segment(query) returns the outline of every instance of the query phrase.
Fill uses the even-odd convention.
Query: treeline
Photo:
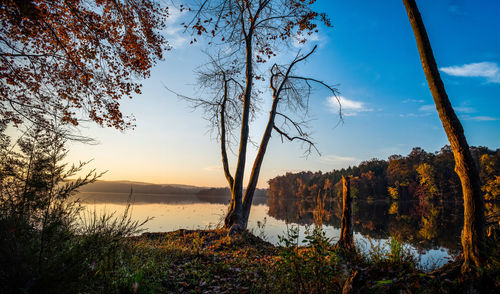
[[[462,201],[460,181],[454,170],[454,159],[450,146],[445,146],[435,153],[428,152],[417,146],[406,156],[392,155],[386,160],[373,159],[361,162],[359,165],[326,173],[318,172],[310,172],[288,173],[269,180],[269,196],[278,197],[306,199],[316,198],[319,194],[331,198],[340,197],[342,192],[341,181],[341,176],[351,176],[351,191],[354,198],[359,200],[363,199],[367,200],[386,199],[416,200],[420,199],[450,201]],[[490,201],[500,200],[500,149],[494,151],[484,147],[471,147],[471,151],[480,171],[483,193],[485,200]]]

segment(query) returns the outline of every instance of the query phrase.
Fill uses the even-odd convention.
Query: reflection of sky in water
[[[132,219],[140,221],[152,216],[154,218],[145,224],[145,229],[150,232],[163,232],[172,231],[180,229],[202,229],[213,228],[222,223],[227,209],[227,204],[205,203],[136,203],[131,207],[132,215]],[[268,215],[268,205],[254,205],[252,208],[249,223],[249,230],[255,234],[274,244],[279,244],[279,236],[286,236],[287,229],[287,225],[284,221],[276,219]],[[419,253],[416,249],[409,245],[406,246],[417,256],[419,256],[421,266],[425,268],[436,266],[440,266],[447,262],[450,256],[449,252],[445,248],[428,250]],[[122,204],[110,203],[85,204],[86,209],[92,211],[96,209],[98,213],[105,211],[110,212],[116,211],[117,216],[125,210],[125,203]],[[362,252],[367,253],[371,247],[370,240],[358,233],[355,233],[355,241]],[[340,230],[331,226],[324,226],[325,235],[335,243],[339,238]],[[387,239],[371,239],[372,245],[379,246],[384,250],[388,250]],[[305,236],[306,226],[299,226],[299,244],[303,244],[302,241]]]

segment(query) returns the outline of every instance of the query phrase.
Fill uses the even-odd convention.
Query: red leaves
[[[7,103],[0,104],[0,118],[22,121],[23,117],[36,117],[42,119],[51,113],[62,113],[62,122],[77,125],[77,114],[69,110],[70,107],[88,109],[88,117],[99,124],[123,129],[130,125],[119,111],[118,104],[109,102],[140,93],[140,85],[136,77],[148,77],[150,69],[168,47],[163,37],[157,32],[165,26],[164,20],[168,12],[153,1],[122,1],[101,0],[85,1],[79,0],[57,1],[40,0],[36,1],[8,1],[0,6],[0,23],[2,27],[0,37],[5,41],[1,44],[0,87],[0,101],[8,99],[18,106],[14,112]],[[34,106],[29,108],[23,106],[29,104]]]

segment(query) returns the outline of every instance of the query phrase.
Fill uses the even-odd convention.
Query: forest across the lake
[[[276,198],[282,197],[300,200],[314,198],[326,195],[327,199],[341,197],[342,191],[341,180],[342,176],[349,176],[351,183],[351,192],[354,198],[360,200],[416,200],[463,201],[460,181],[454,170],[455,163],[450,146],[444,146],[441,150],[434,152],[428,152],[416,146],[407,156],[393,155],[386,160],[374,159],[362,162],[357,166],[353,166],[330,172],[309,172],[287,173],[269,180],[269,196]],[[500,201],[500,179],[498,172],[500,165],[500,150],[491,150],[485,147],[471,147],[470,151],[480,172],[484,201]]]
[[[349,176],[354,203],[353,214],[354,230],[372,238],[385,238],[391,235],[420,249],[424,243],[428,246],[440,246],[455,250],[459,248],[457,241],[463,222],[463,199],[461,195],[460,181],[454,171],[454,162],[452,152],[449,146],[444,146],[440,151],[430,153],[416,146],[407,156],[393,155],[386,160],[371,159],[354,166],[326,173],[318,172],[309,172],[287,173],[269,180],[268,203],[270,216],[289,222],[310,225],[315,224],[318,207],[322,208],[322,223],[340,228],[342,215],[342,176]],[[490,225],[489,229],[498,228],[498,221],[500,214],[499,200],[500,178],[497,171],[500,167],[500,150],[493,150],[483,147],[471,147],[471,151],[479,168],[483,185],[487,220]]]

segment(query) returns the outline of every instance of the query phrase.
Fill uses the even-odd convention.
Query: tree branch
[[[283,137],[284,137],[290,141],[298,140],[307,143],[309,147],[306,153],[311,153],[311,149],[313,148],[321,157],[321,154],[317,148],[315,144],[315,143],[308,139],[300,136],[290,136],[289,134],[275,126],[273,126],[273,129],[279,133],[283,143]]]
[[[231,189],[233,188],[234,180],[230,172],[229,167],[227,154],[226,149],[226,129],[225,120],[226,102],[228,98],[228,87],[225,72],[223,76],[224,82],[224,94],[220,110],[220,132],[221,152],[223,165],[224,173]]]

